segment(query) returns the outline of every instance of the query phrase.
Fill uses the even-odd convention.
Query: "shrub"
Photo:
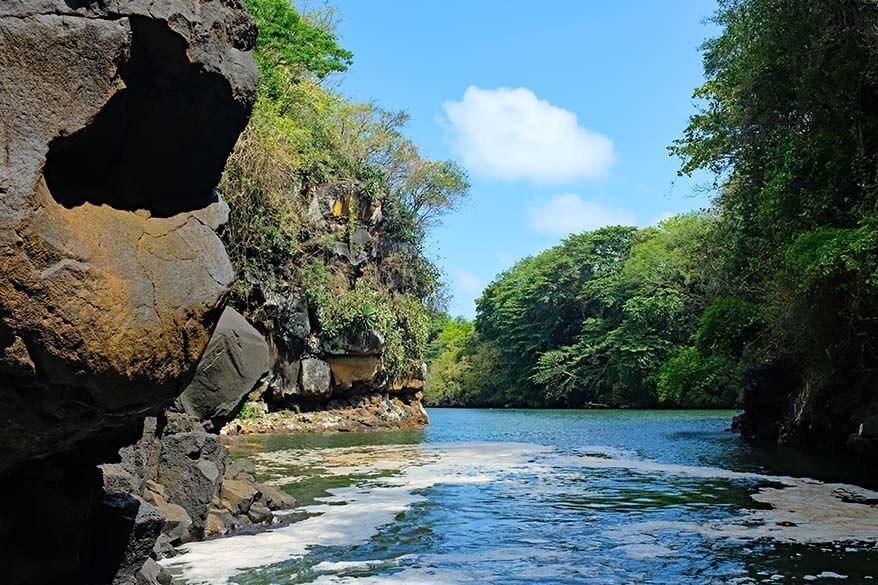
[[[730,408],[735,405],[742,380],[742,373],[737,361],[729,356],[718,354],[711,355],[706,357],[693,347],[688,347],[681,350],[663,365],[657,377],[657,394],[661,405],[685,408]]]

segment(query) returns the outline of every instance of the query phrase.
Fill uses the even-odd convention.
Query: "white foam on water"
[[[433,458],[431,452],[419,446],[401,445],[382,445],[299,450],[288,450],[258,453],[252,457],[258,470],[267,473],[279,473],[283,476],[268,483],[284,485],[300,481],[303,476],[291,472],[301,469],[309,469],[309,475],[319,474],[324,477],[371,476],[395,472],[412,465],[422,464]]]
[[[418,490],[438,485],[482,484],[497,481],[515,481],[514,474],[523,472],[559,476],[589,470],[618,470],[632,473],[774,484],[760,487],[750,497],[767,508],[744,510],[737,516],[714,522],[670,521],[641,522],[612,528],[604,532],[619,543],[616,550],[637,561],[675,555],[675,550],[659,545],[653,535],[662,530],[690,531],[706,538],[748,541],[766,538],[784,542],[812,544],[847,542],[870,548],[878,546],[878,506],[868,503],[878,499],[878,492],[846,484],[826,483],[810,479],[742,472],[713,467],[670,464],[635,458],[630,452],[604,447],[584,447],[577,450],[582,455],[559,455],[553,448],[527,443],[450,443],[442,444],[373,446],[279,451],[254,455],[258,469],[275,475],[275,483],[283,484],[302,474],[352,477],[353,486],[332,489],[317,504],[297,509],[311,516],[285,527],[256,534],[235,536],[183,546],[181,555],[161,561],[191,584],[221,585],[240,572],[303,557],[315,546],[346,547],[366,543],[384,526],[425,498]],[[329,584],[436,583],[464,583],[489,580],[497,576],[475,570],[441,568],[443,564],[467,564],[463,558],[444,558],[426,554],[403,566],[392,561],[321,562],[312,568],[319,575],[315,583]],[[388,564],[398,570],[382,576],[346,576],[347,572],[380,568]],[[470,560],[474,563],[518,551],[501,549],[480,552]]]
[[[328,490],[330,496],[319,499],[322,503],[298,509],[313,516],[285,527],[255,534],[234,536],[184,545],[180,555],[160,561],[165,567],[180,570],[187,583],[219,585],[244,570],[257,568],[304,556],[312,546],[351,546],[365,543],[383,526],[392,522],[396,516],[426,498],[415,491],[441,484],[466,484],[491,482],[512,471],[526,468],[532,455],[548,450],[542,446],[520,443],[452,443],[400,448],[349,448],[320,450],[326,455],[304,451],[283,451],[259,454],[258,463],[304,465],[329,461],[358,475],[379,475],[379,477],[348,487]],[[397,470],[397,475],[381,476],[390,470]],[[366,450],[372,457],[360,458]]]
[[[793,478],[784,478],[748,472],[741,472],[706,466],[693,466],[674,464],[665,464],[650,460],[629,458],[609,458],[590,455],[559,457],[557,462],[580,467],[602,469],[621,469],[631,471],[647,473],[660,473],[706,479],[726,479],[761,480],[770,479],[774,481],[789,480]]]
[[[614,550],[618,551],[635,560],[644,560],[675,555],[675,552],[671,548],[660,545],[648,544],[629,544],[616,547]]]
[[[310,569],[316,573],[336,573],[356,570],[369,569],[376,566],[385,566],[389,564],[388,561],[380,560],[367,560],[363,561],[336,561],[338,562],[325,561],[318,563]]]
[[[780,484],[781,487],[763,487],[750,497],[756,502],[770,506],[770,508],[746,510],[740,517],[709,523],[700,523],[681,521],[656,521],[639,523],[607,531],[618,536],[667,529],[674,529],[695,532],[706,537],[745,540],[768,538],[783,542],[813,544],[840,542],[878,543],[878,506],[865,502],[878,500],[878,492],[849,484],[827,483],[811,479],[733,471],[714,467],[665,464],[647,460],[623,459],[608,459],[590,456],[564,457],[567,462],[595,469],[618,469],[640,473],[658,473],[705,479],[744,480]]]
[[[429,567],[412,567],[387,575],[349,577],[351,576],[323,575],[311,582],[315,585],[345,585],[349,584],[364,585],[435,585],[440,584],[445,585],[470,584],[480,582],[488,582],[492,576],[486,572],[479,572],[459,571]]]

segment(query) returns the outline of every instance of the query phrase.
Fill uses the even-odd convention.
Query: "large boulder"
[[[106,0],[99,2],[60,0],[20,0],[0,3],[0,419],[0,472],[24,461],[62,451],[75,451],[82,460],[99,462],[135,434],[143,417],[163,409],[186,385],[218,319],[233,271],[215,229],[227,219],[227,208],[213,192],[226,159],[245,124],[255,95],[256,73],[251,51],[256,31],[240,0]]]
[[[101,583],[118,566],[94,564],[123,559],[89,550],[101,537],[102,480],[94,464],[111,460],[118,448],[137,439],[144,417],[164,409],[188,383],[222,308],[233,270],[215,230],[227,218],[227,208],[213,193],[226,159],[245,123],[255,96],[256,70],[251,52],[256,31],[240,0],[18,0],[0,2],[0,420],[0,499],[11,502],[41,501],[47,505],[8,507],[0,512],[0,550],[14,560],[3,575],[6,583]],[[142,559],[156,526],[151,510],[127,505],[113,507],[142,534],[136,546],[124,549],[126,579]],[[108,474],[117,488],[138,488],[140,470],[151,462],[148,455]]]
[[[327,398],[331,393],[331,370],[329,365],[325,361],[315,358],[306,358],[301,361],[300,372],[300,383],[303,396],[310,398]]]
[[[218,429],[232,418],[248,394],[268,371],[269,348],[264,338],[246,319],[233,309],[226,307],[200,361],[192,381],[178,399],[179,409],[204,422],[208,428]]]

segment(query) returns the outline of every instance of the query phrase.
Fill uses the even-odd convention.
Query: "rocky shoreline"
[[[255,414],[243,419],[239,418],[227,423],[220,432],[223,437],[231,437],[254,434],[289,433],[364,432],[379,430],[413,430],[422,428],[428,424],[428,417],[421,403],[419,394],[397,396],[386,393],[367,393],[341,400],[330,401],[324,409],[311,412],[298,412],[286,410]]]
[[[428,422],[414,379],[384,394],[358,380],[356,385],[326,364],[326,395],[339,397],[316,403],[314,391],[308,394],[309,403],[320,408],[314,411],[268,410],[265,394],[270,385],[270,350],[266,339],[236,311],[226,307],[198,365],[191,383],[162,415],[146,418],[139,441],[120,450],[117,462],[101,465],[104,495],[113,522],[134,527],[126,534],[116,534],[117,542],[126,542],[114,584],[167,583],[170,577],[156,561],[174,554],[174,547],[191,541],[279,525],[284,519],[275,513],[296,506],[295,500],[280,489],[256,481],[254,467],[245,460],[233,461],[223,443],[235,435],[255,433],[303,433],[421,428]],[[313,388],[318,384],[308,372],[324,363],[312,357],[294,380],[295,396],[300,396],[299,388]]]

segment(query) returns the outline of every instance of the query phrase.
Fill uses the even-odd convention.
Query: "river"
[[[252,437],[232,455],[252,458],[262,479],[283,487],[301,502],[292,525],[256,534],[233,536],[189,545],[163,564],[184,584],[248,584],[501,583],[506,584],[619,583],[878,583],[878,493],[862,487],[876,481],[848,462],[805,457],[793,451],[751,447],[727,430],[733,411],[571,411],[431,409],[431,426],[420,432]]]

